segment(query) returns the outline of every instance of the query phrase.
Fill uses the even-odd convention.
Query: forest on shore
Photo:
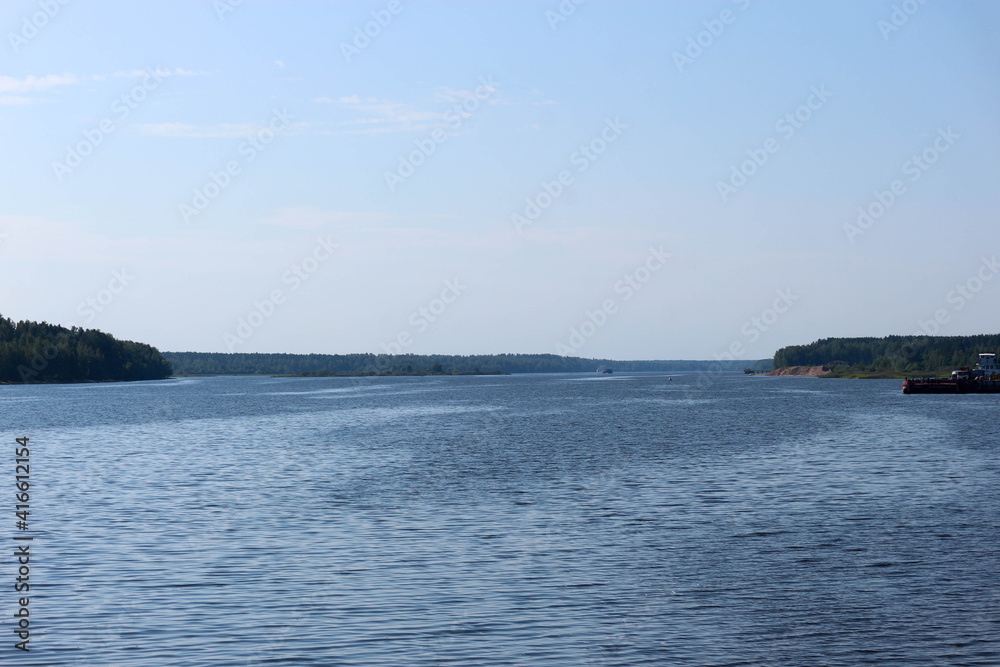
[[[750,361],[618,361],[603,359],[588,359],[547,354],[447,355],[394,355],[356,354],[334,355],[308,354],[164,352],[164,357],[172,363],[176,375],[289,375],[312,374],[397,375],[411,374],[434,368],[445,374],[470,373],[525,373],[594,372],[602,365],[619,372],[655,371],[672,372],[720,370],[739,372],[749,367],[759,370],[769,370],[772,360]]]
[[[373,375],[448,375],[538,373],[592,373],[602,366],[617,372],[739,372],[749,369],[760,372],[770,370],[773,360],[629,360],[590,359],[549,354],[434,355],[237,353],[162,352],[147,344],[117,339],[101,331],[76,327],[68,328],[44,322],[15,321],[0,316],[0,383],[56,383],[155,380],[177,375],[275,375],[298,376]]]
[[[0,316],[0,383],[91,382],[153,380],[169,377],[172,373],[171,365],[156,348],[142,343],[119,340],[104,332],[75,327],[68,328],[43,322],[15,321]]]
[[[898,336],[855,338],[825,338],[806,345],[789,346],[778,350],[774,355],[774,368],[797,366],[825,366],[836,376],[874,376],[891,377],[926,374],[948,374],[952,370],[965,366],[975,366],[979,353],[997,353],[1000,348],[1000,335],[976,335],[972,336]]]

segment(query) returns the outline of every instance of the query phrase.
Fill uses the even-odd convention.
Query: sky
[[[239,0],[3,0],[0,17],[0,315],[97,329],[167,351],[450,354],[549,353],[612,359],[767,359],[780,347],[833,336],[997,333],[1000,292],[996,189],[1000,170],[1000,6],[993,2],[839,2],[411,1],[346,2]]]

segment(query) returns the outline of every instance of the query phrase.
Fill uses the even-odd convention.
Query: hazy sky
[[[168,350],[272,352],[561,353],[610,358],[707,359],[732,351],[747,359],[767,358],[779,347],[829,336],[878,336],[930,330],[949,335],[998,332],[997,181],[1000,176],[1000,7],[994,2],[599,2],[392,2],[4,0],[0,5],[0,314],[99,329]]]

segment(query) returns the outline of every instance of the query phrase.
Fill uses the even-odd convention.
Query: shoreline
[[[885,379],[902,380],[914,378],[936,377],[949,376],[951,371],[938,370],[922,370],[901,372],[897,371],[850,371],[849,367],[799,366],[789,366],[775,369],[764,376],[773,377],[809,377],[829,379]],[[843,371],[838,371],[838,368],[843,368]]]
[[[176,379],[176,375],[158,378],[125,379],[91,380],[87,379],[75,380],[50,380],[28,381],[0,381],[0,386],[12,386],[23,385],[27,386],[36,385],[54,385],[77,384],[97,384],[120,383],[146,382]]]

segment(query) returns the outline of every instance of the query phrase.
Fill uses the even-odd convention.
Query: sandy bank
[[[820,377],[829,374],[829,370],[824,370],[823,366],[792,366],[775,369],[767,375],[771,376],[790,376],[813,377]]]

